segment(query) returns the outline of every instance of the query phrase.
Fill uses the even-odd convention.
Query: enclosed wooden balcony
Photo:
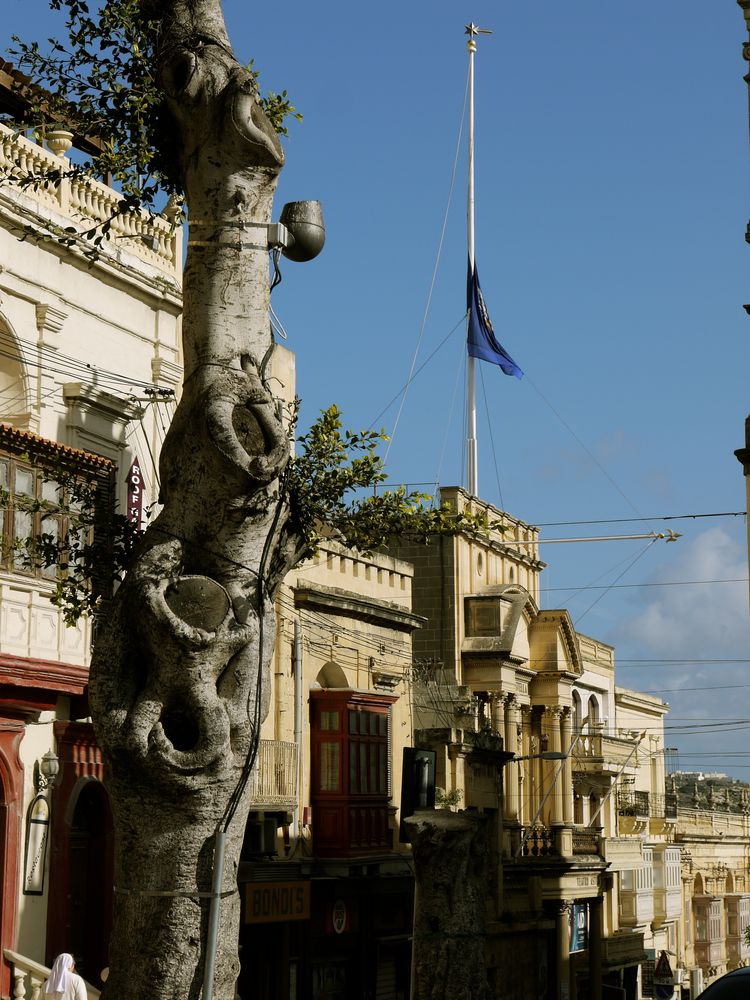
[[[638,927],[650,925],[654,919],[653,864],[653,850],[648,847],[643,847],[643,865],[639,868],[628,870],[623,870],[620,875],[620,923],[622,927]]]
[[[732,968],[747,965],[750,960],[750,945],[746,938],[746,931],[750,923],[750,895],[744,894],[729,894],[724,897],[726,924],[726,942],[728,966]]]
[[[695,936],[694,947],[696,963],[705,970],[725,965],[726,959],[726,942],[724,924],[723,903],[721,897],[703,896],[693,896],[693,908],[695,927]]]

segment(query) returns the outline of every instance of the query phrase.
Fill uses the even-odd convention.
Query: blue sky
[[[744,484],[733,450],[743,444],[743,422],[750,409],[748,378],[750,320],[741,307],[750,297],[745,226],[750,210],[750,170],[742,15],[734,0],[687,0],[679,5],[633,0],[627,6],[580,0],[563,4],[423,2],[357,6],[343,3],[264,5],[225,0],[228,28],[240,59],[255,58],[263,89],[287,89],[305,119],[292,125],[277,202],[318,197],[324,204],[328,243],[316,262],[287,265],[273,301],[297,357],[304,420],[335,400],[350,427],[393,426],[399,403],[382,412],[407,380],[427,300],[446,209],[464,98],[467,62],[463,25],[472,20],[495,31],[480,41],[476,64],[477,192],[477,263],[496,334],[527,375],[521,383],[484,364],[480,383],[480,494],[531,524],[745,511]],[[662,584],[747,577],[744,517],[544,528],[542,538],[674,529],[685,533],[676,544],[631,541],[543,548],[547,607],[568,606],[580,630],[617,645],[620,684],[661,693],[672,705],[668,726],[709,725],[701,737],[670,728],[667,742],[681,749],[681,767],[725,770],[750,780],[750,757],[726,757],[745,748],[750,719],[748,664],[706,661],[749,660],[747,583]],[[410,386],[387,462],[392,482],[463,481],[463,335],[460,326]],[[416,365],[420,365],[460,321],[465,303],[465,145],[463,141],[435,287]],[[4,0],[5,32],[37,37],[57,23],[44,0]],[[575,592],[575,588],[608,585],[625,571],[616,589]]]

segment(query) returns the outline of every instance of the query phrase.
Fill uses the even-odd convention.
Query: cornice
[[[11,687],[33,689],[57,694],[76,695],[83,694],[88,684],[89,672],[87,667],[70,663],[23,657],[0,653],[0,685]]]
[[[396,605],[354,594],[348,591],[301,582],[293,588],[295,607],[313,607],[331,613],[341,614],[362,619],[377,624],[384,624],[402,631],[412,631],[425,625],[428,619],[404,610]]]

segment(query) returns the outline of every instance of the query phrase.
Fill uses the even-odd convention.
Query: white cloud
[[[677,557],[662,566],[647,582],[707,581],[699,584],[644,588],[641,609],[631,618],[617,627],[617,641],[642,651],[639,656],[682,657],[693,659],[717,658],[733,653],[747,657],[750,637],[747,583],[726,583],[710,582],[731,579],[744,581],[748,574],[747,552],[743,545],[721,528],[717,527],[703,532],[691,541],[680,540],[671,547]]]

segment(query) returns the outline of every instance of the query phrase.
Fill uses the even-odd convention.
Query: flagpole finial
[[[469,36],[467,46],[470,53],[473,54],[476,50],[476,44],[475,37],[480,34],[488,35],[492,34],[492,30],[479,27],[472,22],[465,26],[465,34]]]
[[[465,34],[469,35],[472,38],[477,35],[482,34],[488,35],[493,33],[491,29],[481,28],[472,22],[465,26]]]

